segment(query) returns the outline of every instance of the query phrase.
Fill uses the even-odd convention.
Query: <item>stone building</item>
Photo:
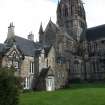
[[[16,70],[15,75],[22,77],[23,81],[22,83],[24,89],[33,89],[42,90],[53,91],[56,89],[62,88],[69,84],[70,82],[78,79],[81,80],[104,80],[105,78],[105,25],[103,25],[91,28],[87,28],[86,16],[85,11],[83,4],[81,0],[62,0],[58,2],[57,11],[57,24],[53,23],[51,19],[49,21],[44,31],[43,29],[42,22],[39,29],[39,42],[34,42],[34,36],[31,32],[30,34],[29,32],[28,39],[23,38],[15,35],[14,26],[12,22],[8,28],[8,32],[7,37],[4,43],[0,45],[0,67],[9,67],[13,66]]]

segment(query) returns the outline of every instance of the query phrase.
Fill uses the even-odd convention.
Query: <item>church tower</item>
[[[87,27],[86,21],[85,12],[83,4],[81,0],[60,0],[62,1],[58,2],[57,13],[57,23],[59,26],[60,27],[64,29],[70,36],[72,36],[73,39],[79,41],[82,34]]]

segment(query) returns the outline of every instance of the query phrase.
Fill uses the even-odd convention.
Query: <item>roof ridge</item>
[[[35,42],[25,38],[15,35],[15,37],[21,38],[27,41],[35,43]]]
[[[88,29],[87,28],[86,34],[86,38],[88,41],[92,41],[97,40],[101,38],[105,38],[105,24],[98,26]]]
[[[99,28],[103,26],[105,26],[105,24],[101,24],[103,25],[99,25],[92,27],[86,29],[88,30],[95,29]]]

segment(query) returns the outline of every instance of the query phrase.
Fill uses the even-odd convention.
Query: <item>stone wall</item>
[[[24,60],[22,61],[21,68],[21,77],[26,77],[30,75],[30,63],[33,62],[34,62],[34,57],[25,56]]]

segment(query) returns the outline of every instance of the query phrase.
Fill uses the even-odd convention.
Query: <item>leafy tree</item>
[[[14,69],[13,68],[7,69],[9,68],[0,68],[0,105],[18,105],[19,97],[19,90],[20,84],[19,86],[20,82],[19,84],[19,78],[14,76]]]

